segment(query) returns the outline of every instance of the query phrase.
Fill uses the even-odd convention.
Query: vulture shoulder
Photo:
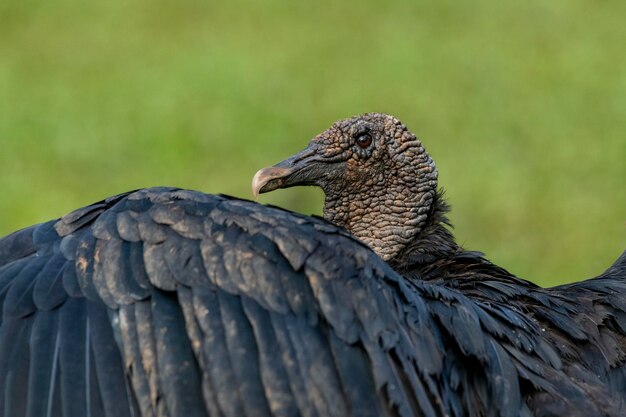
[[[508,307],[525,315],[541,328],[545,338],[557,351],[563,361],[566,372],[575,379],[584,373],[597,377],[606,384],[614,397],[623,404],[626,400],[626,252],[606,271],[597,277],[579,282],[548,288],[543,288],[514,276],[507,271],[483,258],[482,253],[460,250],[452,255],[426,264],[418,270],[404,271],[406,277],[416,280],[425,279],[432,283],[457,290],[472,300],[482,303],[505,303]]]
[[[567,376],[558,350],[532,319],[505,302],[472,300],[460,292],[432,283],[406,280],[363,245],[325,221],[227,197],[169,188],[152,188],[116,196],[70,213],[61,219],[24,229],[0,240],[0,416],[349,416],[529,416],[534,415],[607,416],[617,412],[618,405],[606,394],[597,378]]]

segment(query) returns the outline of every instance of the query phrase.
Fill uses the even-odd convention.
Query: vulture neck
[[[324,210],[325,219],[349,231],[363,242],[394,267],[418,267],[422,263],[427,263],[456,252],[459,248],[448,228],[450,224],[446,216],[449,209],[443,198],[442,193],[438,191],[414,194],[415,199],[407,198],[385,200],[384,196],[373,198],[371,194],[363,198],[353,191],[349,199],[336,198],[326,199]],[[401,204],[394,205],[394,201],[400,201]],[[364,201],[368,202],[365,209],[363,205]],[[375,199],[377,204],[369,203]]]
[[[447,258],[463,250],[456,242],[453,235],[450,230],[451,224],[447,217],[449,207],[443,197],[443,191],[438,190],[435,195],[426,222],[417,235],[392,258],[388,260],[390,265],[400,272],[419,269],[432,263],[442,259]]]

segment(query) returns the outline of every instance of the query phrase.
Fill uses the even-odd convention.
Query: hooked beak
[[[323,173],[325,164],[317,157],[317,144],[311,143],[306,149],[271,167],[263,168],[256,173],[252,181],[252,191],[256,200],[261,193],[266,193],[281,188],[286,188],[301,185],[319,185],[319,180]]]

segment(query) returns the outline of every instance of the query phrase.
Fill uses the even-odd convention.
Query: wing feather
[[[200,371],[187,334],[183,315],[175,293],[154,290],[151,296],[151,307],[155,330],[157,361],[159,372],[159,384],[164,387],[164,396],[167,407],[172,417],[207,417],[202,401]]]
[[[258,351],[259,369],[262,387],[270,409],[273,415],[277,417],[288,417],[298,415],[298,407],[288,383],[288,375],[282,360],[282,355],[277,355],[276,351],[279,347],[272,326],[269,312],[254,301],[245,297],[242,301],[242,306],[247,319],[252,327],[256,344]]]
[[[54,396],[54,392],[58,387],[55,382],[57,377],[59,352],[58,311],[43,311],[35,316],[30,339],[30,365],[26,416],[31,417],[47,416]]]
[[[263,390],[259,368],[257,347],[254,338],[251,327],[243,311],[240,297],[223,292],[217,292],[221,319],[224,330],[224,334],[231,365],[233,369],[245,414],[262,416],[269,415],[269,408]]]
[[[549,293],[505,283],[475,284],[492,297],[488,302],[437,284],[406,280],[348,234],[321,220],[226,197],[168,188],[155,188],[119,195],[76,211],[57,221],[35,226],[0,240],[0,416],[32,415],[105,417],[116,416],[376,416],[485,416],[527,417],[536,412],[590,417],[616,415],[620,402],[607,395],[605,381],[623,389],[625,376],[617,366],[626,359],[616,334],[625,330],[626,305],[621,296],[626,287],[615,281],[623,269],[620,262],[603,276],[578,288],[581,308],[568,301],[565,287]],[[541,312],[532,317],[506,304],[507,297],[526,297]],[[576,354],[574,340],[597,346],[573,366],[569,358]],[[536,316],[549,324],[553,337],[548,339],[535,321]]]
[[[233,417],[245,415],[243,404],[238,387],[237,378],[232,365],[226,342],[225,329],[222,324],[220,302],[216,291],[201,289],[193,289],[193,305],[196,319],[202,331],[203,342],[202,349],[204,360],[207,368],[205,372],[216,392],[217,404],[225,416]]]
[[[63,276],[68,263],[66,259],[60,255],[54,255],[44,267],[35,280],[35,285],[33,289],[33,301],[36,307],[41,310],[50,310],[62,304],[66,299],[68,295],[63,286]]]
[[[86,304],[89,323],[89,332],[92,352],[95,365],[95,374],[91,373],[91,381],[96,380],[106,417],[131,417],[130,402],[126,394],[126,379],[124,375],[121,353],[114,337],[113,331],[105,305],[100,302],[91,301]]]
[[[71,298],[64,303],[59,312],[59,325],[60,342],[59,365],[61,378],[60,387],[62,397],[63,417],[80,417],[88,414],[87,399],[88,395],[87,386],[88,379],[86,369],[90,365],[85,353],[90,347],[87,343],[87,331],[86,300],[82,298]]]

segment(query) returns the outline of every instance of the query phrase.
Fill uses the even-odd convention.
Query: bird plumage
[[[626,323],[626,250],[609,269],[596,278],[550,288],[542,288],[528,281],[519,278],[487,260],[482,253],[465,250],[456,243],[449,229],[445,214],[448,209],[440,193],[435,200],[429,223],[420,237],[391,263],[395,270],[408,279],[424,280],[458,290],[471,299],[487,303],[492,302],[505,303],[527,315],[542,328],[546,338],[556,347],[561,357],[567,358],[567,365],[577,366],[583,364],[609,386],[616,396],[626,399],[626,334],[624,330]],[[573,369],[572,376],[578,371]]]
[[[557,341],[549,338],[532,316],[509,306],[508,300],[479,300],[437,283],[403,277],[346,232],[322,220],[227,197],[167,188],[155,188],[119,195],[74,212],[61,219],[28,228],[0,240],[0,415],[5,416],[295,416],[443,416],[618,415],[621,404],[583,361],[574,376]],[[568,308],[556,297],[553,308]]]

